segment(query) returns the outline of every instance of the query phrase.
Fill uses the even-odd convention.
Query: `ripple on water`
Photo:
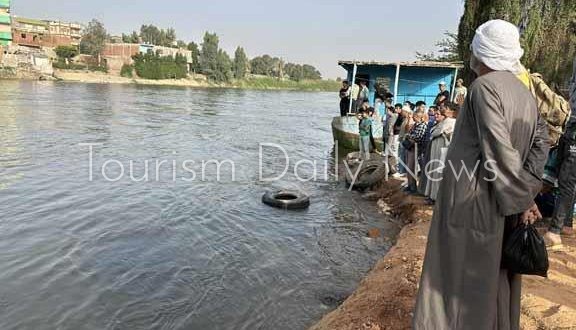
[[[336,110],[333,94],[289,92],[274,92],[26,82],[0,82],[0,208],[0,329],[304,329],[351,292],[364,274],[389,246],[366,238],[367,229],[376,227],[392,236],[398,229],[380,218],[373,206],[334,182],[330,122]],[[171,172],[145,182],[133,182],[127,174],[116,183],[104,180],[99,167],[108,159],[120,160],[126,168],[132,159],[137,177],[142,177],[145,160],[218,160],[231,159],[236,163],[235,181],[227,171],[218,182],[213,168],[207,170],[207,180],[171,181]],[[290,156],[290,170],[279,182],[259,182],[259,143],[280,144]],[[297,189],[311,195],[312,205],[306,210],[289,212],[262,204],[261,197],[266,190]],[[292,173],[295,162],[303,159],[316,160],[322,167],[327,161],[330,180],[302,182]],[[88,148],[77,144],[91,142],[103,143],[93,149],[94,180],[89,180]],[[262,164],[283,169],[282,164],[273,163],[274,152]],[[311,174],[311,168],[303,166],[300,174]],[[119,174],[117,167],[109,174]]]

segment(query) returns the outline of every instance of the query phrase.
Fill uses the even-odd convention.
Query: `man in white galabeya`
[[[533,222],[541,216],[533,201],[541,187],[541,179],[549,148],[546,123],[539,116],[535,99],[527,87],[517,76],[524,71],[520,61],[523,55],[517,27],[505,21],[493,19],[477,28],[472,45],[471,67],[479,76],[470,87],[458,119],[446,159],[446,167],[440,187],[431,225],[413,323],[414,329],[439,330],[455,329],[476,330],[498,330],[519,329],[521,276],[501,268],[501,255],[505,228]]]

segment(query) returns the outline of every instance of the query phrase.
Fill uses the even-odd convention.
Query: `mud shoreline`
[[[270,84],[268,80],[255,78],[254,85],[250,85],[246,81],[227,84],[219,84],[210,82],[206,80],[205,76],[198,74],[182,79],[171,79],[155,80],[136,78],[128,78],[117,75],[101,72],[65,70],[55,69],[52,80],[68,82],[90,83],[101,84],[125,84],[155,86],[170,86],[194,88],[218,88],[241,89],[266,90],[291,90],[317,92],[328,91],[332,91],[333,88],[311,85],[305,82],[293,83],[296,85],[290,86],[276,85]]]
[[[412,315],[420,277],[430,221],[432,217],[432,207],[425,205],[422,198],[404,195],[400,187],[400,182],[393,180],[382,184],[378,191],[380,198],[378,204],[384,212],[403,221],[405,225],[398,237],[395,245],[373,268],[362,281],[356,291],[337,308],[324,317],[309,330],[359,330],[410,329]],[[572,238],[566,240],[566,250],[557,252],[550,252],[550,270],[548,279],[530,276],[523,276],[522,316],[521,329],[576,329],[576,240]]]

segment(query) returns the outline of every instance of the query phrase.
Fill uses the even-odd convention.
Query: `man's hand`
[[[542,219],[542,215],[539,210],[536,204],[533,204],[531,207],[522,214],[521,219],[522,222],[527,225],[532,224],[536,221]]]

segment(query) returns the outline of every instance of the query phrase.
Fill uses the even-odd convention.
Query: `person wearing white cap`
[[[502,249],[506,235],[521,223],[531,223],[542,216],[533,201],[541,188],[541,180],[549,149],[546,123],[539,116],[535,98],[517,76],[523,69],[520,60],[523,54],[517,27],[507,21],[493,20],[485,23],[477,29],[472,45],[471,67],[479,76],[469,88],[468,94],[458,118],[446,159],[430,229],[413,322],[413,329],[519,330],[521,276],[510,271],[502,261]]]
[[[435,106],[439,106],[444,105],[444,103],[450,100],[450,93],[446,88],[446,83],[442,80],[439,84],[439,92],[436,97],[434,103]]]

